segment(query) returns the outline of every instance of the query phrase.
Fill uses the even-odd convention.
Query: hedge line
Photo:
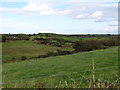
[[[95,39],[83,40],[80,41],[75,43],[74,45],[73,43],[73,47],[75,50],[75,52],[85,51],[89,51],[99,49],[104,49],[108,47],[115,46],[119,46],[120,44],[118,38],[110,38],[112,39],[104,40],[99,40]]]

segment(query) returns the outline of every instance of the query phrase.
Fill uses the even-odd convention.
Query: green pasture
[[[25,57],[29,59],[30,58],[39,56],[44,55],[45,55],[49,52],[57,52],[57,49],[62,49],[58,47],[54,47],[46,45],[38,44],[31,41],[19,40],[21,41],[17,41],[3,42],[2,45],[2,56],[3,62],[8,62],[12,60],[17,60],[18,58],[18,60],[22,58],[20,57]]]
[[[28,61],[14,62],[14,63],[3,63],[3,87],[7,87],[7,88],[15,88],[16,86],[17,88],[42,88],[45,87],[45,88],[57,88],[58,86],[59,88],[85,88],[85,87],[89,87],[89,85],[91,85],[91,82],[95,80],[95,82],[113,83],[114,84],[117,83],[118,67],[118,47],[112,47],[107,49],[101,49],[101,50],[89,51],[89,52],[76,53],[71,55],[49,57],[44,59],[33,59]],[[55,48],[54,49],[46,46],[46,48],[44,48],[42,46],[38,48],[38,47],[36,47],[36,44],[33,44],[33,46],[30,45],[31,44],[31,42],[22,41],[21,45],[20,42],[16,42],[16,49],[18,46],[17,45],[20,45],[19,47],[21,46],[21,50],[23,47],[26,47],[26,48],[23,49],[23,51],[20,51],[24,53],[26,50],[28,50],[27,47],[30,49],[31,46],[31,50],[29,50],[29,54],[28,54],[29,57],[30,55],[37,55],[36,51],[39,52],[41,50],[41,48],[43,48],[42,50],[43,50],[44,53],[46,52],[44,50],[49,51],[51,49],[55,50]],[[11,49],[11,53],[9,53],[9,55],[16,56],[18,55],[18,52],[12,52],[12,50],[15,51],[15,50]],[[38,49],[32,50],[33,48],[32,47],[36,47]],[[24,46],[25,43],[29,43],[27,44],[28,46]],[[10,45],[12,45],[13,44],[7,43],[10,44],[10,45],[6,45],[9,46],[10,49]],[[24,51],[24,49],[27,49]],[[4,51],[5,54],[7,51],[6,52]],[[94,66],[94,69],[93,69]]]

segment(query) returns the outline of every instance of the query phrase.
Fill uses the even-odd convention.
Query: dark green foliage
[[[56,38],[61,40],[70,41],[77,41],[87,39],[105,39],[113,37],[114,37],[118,36],[116,35],[112,34],[114,35],[108,34],[84,34],[74,35],[76,34],[68,35],[57,34],[51,33],[42,33],[34,34],[36,33],[32,34],[12,34],[8,33],[10,34],[3,34],[1,35],[6,35],[8,41],[9,39],[10,41],[13,40],[29,40],[31,37],[36,38],[45,38],[43,39],[52,38]]]
[[[10,41],[13,40],[29,40],[30,38],[30,33],[29,35],[23,34],[12,34],[14,35],[10,34],[6,34],[6,39]]]
[[[79,42],[77,42],[73,45],[73,49],[74,48],[76,52],[83,51],[89,51],[98,49],[102,49],[105,48],[101,41],[93,39],[88,39],[90,40],[83,40]]]
[[[72,51],[67,51],[59,50],[58,48],[57,52],[53,52],[51,51],[49,52],[45,55],[38,56],[37,58],[43,58],[53,56],[68,55],[71,54],[75,53]]]
[[[58,55],[57,52],[48,52],[46,56],[48,57],[51,56],[57,56]]]
[[[21,59],[22,60],[26,60],[28,58],[26,56],[22,56]]]
[[[12,60],[15,60],[15,57],[12,57]]]
[[[5,42],[6,40],[6,35],[2,35],[2,42]]]
[[[110,38],[112,39],[104,40],[101,42],[106,46],[118,46],[119,45],[118,38]]]
[[[23,40],[29,40],[29,36],[28,35],[20,34],[19,36],[18,34],[18,39]]]
[[[120,44],[119,40],[118,42],[118,37],[112,37],[114,38],[105,39],[105,40],[91,39],[82,40],[78,42],[77,41],[74,45],[73,43],[73,48],[74,48],[76,52],[83,51],[89,51],[99,49],[104,49],[108,47],[115,46],[119,46]]]
[[[57,50],[58,55],[68,55],[74,53],[71,51],[67,51]]]

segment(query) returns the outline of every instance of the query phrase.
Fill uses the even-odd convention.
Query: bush
[[[28,58],[26,56],[22,56],[21,59],[22,60],[26,60]]]
[[[104,40],[102,41],[103,45],[111,47],[109,46],[116,46],[120,45],[118,39],[119,38],[112,38],[108,40]]]
[[[15,60],[15,57],[12,57],[12,60]]]
[[[48,57],[49,56],[57,56],[57,53],[55,52],[48,52],[46,56]]]
[[[68,55],[73,53],[74,52],[67,51],[57,50],[58,55]]]
[[[92,40],[94,39],[91,39],[87,40],[83,40],[79,42],[77,42],[73,45],[73,49],[74,48],[76,52],[83,51],[89,51],[97,49],[101,49],[105,48],[105,47],[101,41],[99,40],[94,40],[96,39]]]
[[[5,42],[6,40],[6,36],[4,35],[2,35],[2,42]]]

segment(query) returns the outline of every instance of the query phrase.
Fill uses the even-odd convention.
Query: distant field
[[[106,82],[115,83],[117,82],[118,64],[118,47],[111,47],[111,48],[99,50],[92,51],[88,52],[78,53],[70,55],[58,56],[54,57],[50,57],[42,59],[35,59],[28,61],[24,61],[12,63],[4,63],[3,66],[3,87],[13,88],[17,87],[17,88],[21,87],[22,88],[37,88],[44,87],[48,88],[59,87],[70,87],[77,88],[84,87],[82,88],[89,87],[91,80],[92,78],[93,80],[93,61],[94,59],[95,69],[95,73],[94,75],[96,82]],[[23,53],[29,49],[28,56],[31,55],[38,55],[35,51],[40,52],[41,48],[47,51],[51,50],[55,50],[57,48],[53,48],[55,49],[46,46],[44,49],[42,45],[38,48],[36,44],[31,44],[31,42],[21,41],[23,42],[16,42],[16,45],[14,44],[16,47],[17,48],[21,46],[22,51],[18,51],[21,52],[19,53],[10,47],[14,46],[12,44],[12,42],[7,44],[11,44],[9,45],[4,46],[3,48],[7,47],[6,48],[11,49],[11,54],[10,51],[6,55],[18,56],[20,55],[18,54]],[[3,52],[6,53],[7,51],[7,49]],[[37,47],[33,49],[33,47]],[[45,53],[44,51],[42,54]],[[25,44],[26,42],[27,44],[27,45]],[[25,54],[20,54],[23,55]],[[23,48],[24,46],[24,50]]]
[[[31,41],[19,40],[21,41],[16,41],[6,42],[2,43],[2,47],[3,57],[3,62],[7,62],[11,60],[18,59],[18,60],[22,58],[20,57],[24,57],[29,58],[38,56],[43,55],[45,55],[49,52],[56,52],[58,48],[59,49],[62,49],[58,47],[54,47],[46,45],[38,44],[34,43]]]
[[[72,37],[60,36],[56,36],[56,38],[61,39],[63,39],[69,41],[78,41],[88,39],[94,39],[101,40],[105,40],[109,38],[103,38],[105,37],[99,38],[99,39],[95,37],[90,37],[92,38],[88,37],[90,38],[85,37],[87,38],[83,37],[85,38],[81,37]]]
[[[103,40],[110,39],[107,37],[101,37],[103,36],[99,37],[88,37],[86,34],[86,37],[74,36],[69,36],[69,38],[66,34],[66,36],[64,35],[52,34],[54,35],[50,34],[46,35],[47,34],[39,34],[41,35],[32,36],[31,39],[37,38],[41,38],[45,39],[52,38],[62,39],[68,41],[78,41],[88,39],[92,39]]]

